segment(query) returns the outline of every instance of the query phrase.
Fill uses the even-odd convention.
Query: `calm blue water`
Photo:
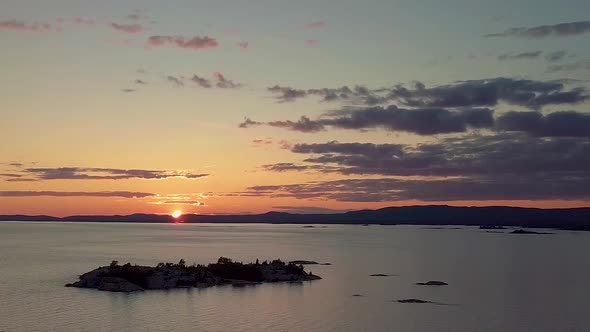
[[[486,233],[474,228],[452,229],[433,229],[403,226],[334,226],[309,228],[293,225],[180,225],[0,222],[0,331],[350,331],[589,331],[590,233],[557,232],[553,235],[518,235]],[[310,259],[334,265],[307,267],[324,280],[296,284],[267,284],[244,288],[224,287],[122,294],[62,287],[78,275],[115,259],[122,263],[153,264],[163,261],[214,262],[221,255],[245,261],[260,259]],[[455,305],[402,304],[391,301],[404,298],[419,298]],[[415,281],[444,280],[451,285],[442,287],[415,286]],[[399,274],[394,277],[369,277],[374,273]]]

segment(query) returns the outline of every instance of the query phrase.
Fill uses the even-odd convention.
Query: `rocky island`
[[[117,261],[113,261],[109,266],[103,266],[79,276],[79,280],[73,283],[66,284],[66,287],[91,288],[104,291],[119,292],[129,292],[149,290],[197,287],[201,288],[227,284],[238,286],[268,282],[294,282],[316,280],[321,278],[305,271],[302,265],[288,263],[278,260],[250,263],[235,262],[228,258],[220,257],[217,262],[207,265],[187,265],[183,259],[178,264],[168,263],[159,263],[156,267],[132,265],[128,263],[120,266]]]

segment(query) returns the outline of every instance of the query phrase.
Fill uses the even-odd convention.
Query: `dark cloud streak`
[[[508,29],[502,32],[485,35],[485,37],[520,37],[532,39],[538,39],[550,37],[564,37],[584,34],[590,32],[590,21],[580,21],[576,22],[571,22],[552,25],[546,25],[530,27],[520,27]]]

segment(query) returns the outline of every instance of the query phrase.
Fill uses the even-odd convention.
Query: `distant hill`
[[[399,224],[414,225],[449,225],[486,226],[515,226],[535,228],[553,228],[573,230],[590,230],[590,208],[546,209],[495,206],[487,207],[457,207],[442,205],[431,206],[419,206],[391,207],[374,210],[362,210],[333,214],[299,214],[280,212],[269,212],[262,214],[221,215],[205,215],[191,214],[183,215],[180,219],[185,223],[266,223],[289,224],[374,224],[395,225]],[[175,219],[168,215],[144,214],[133,214],[122,216],[70,216],[61,218],[48,216],[6,215],[0,216],[0,221],[38,221],[87,222],[122,222],[167,223],[174,222]]]

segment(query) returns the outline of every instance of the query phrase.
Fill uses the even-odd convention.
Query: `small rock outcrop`
[[[503,226],[489,225],[482,225],[478,228],[484,230],[498,230],[507,229]]]
[[[374,277],[387,277],[394,276],[396,275],[385,274],[380,273],[376,274],[372,274],[369,276]]]
[[[156,267],[132,265],[128,263],[120,266],[115,260],[108,266],[103,266],[79,276],[79,280],[65,287],[93,288],[104,291],[119,292],[131,292],[145,290],[198,287],[200,288],[226,284],[237,286],[253,285],[265,282],[280,282],[284,281],[293,282],[316,280],[321,278],[305,271],[302,265],[287,263],[277,259],[270,262],[266,261],[246,264],[239,262],[234,262],[228,258],[220,257],[217,263],[206,265],[195,265],[187,266],[182,259],[178,264],[166,263],[159,263]]]
[[[434,302],[425,300],[418,299],[412,298],[408,299],[403,299],[397,300],[397,302],[402,303],[411,303],[424,304],[429,303],[434,304]]]
[[[552,234],[554,233],[540,232],[532,231],[521,229],[517,229],[519,230],[515,230],[511,232],[509,233],[511,234]]]
[[[435,281],[421,282],[416,283],[416,285],[433,286],[441,286],[448,285],[448,283],[441,281],[433,280]]]
[[[293,260],[295,261],[290,261],[289,264],[304,265],[318,265],[319,263],[315,261],[305,260]]]

